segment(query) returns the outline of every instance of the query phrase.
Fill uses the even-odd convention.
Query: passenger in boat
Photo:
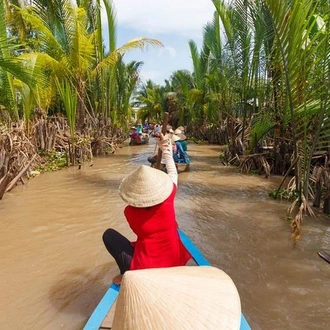
[[[142,125],[140,124],[138,124],[137,127],[137,133],[141,136],[143,133],[142,129]]]
[[[143,127],[143,131],[144,133],[148,133],[149,129],[149,124],[147,120],[145,120]]]
[[[176,155],[174,156],[176,160],[175,162],[181,164],[181,163],[190,164],[190,160],[186,151],[185,152],[179,140],[175,142],[176,146]]]
[[[191,256],[182,243],[178,233],[178,226],[175,214],[174,201],[177,190],[178,177],[169,140],[164,138],[161,133],[161,138],[157,143],[162,152],[166,164],[167,174],[154,168],[144,165],[140,166],[125,177],[122,181],[119,188],[119,193],[122,199],[128,204],[125,208],[124,213],[129,225],[138,238],[135,242],[131,242],[125,237],[114,229],[110,228],[105,231],[103,235],[103,241],[108,252],[112,255],[119,267],[120,273],[112,279],[115,284],[120,284],[123,274],[128,270],[181,266],[185,265]]]
[[[182,164],[182,163],[189,164],[190,164],[190,161],[187,153],[184,151],[182,146],[180,142],[180,138],[178,135],[174,134],[173,134],[172,138],[173,148],[173,156],[175,163]]]
[[[180,143],[184,151],[186,152],[188,148],[186,139],[187,139],[185,135],[181,130],[177,129],[174,132],[174,134],[178,136],[180,139],[178,140]]]
[[[134,140],[139,138],[139,134],[136,127],[135,126],[131,127],[132,134],[131,132],[130,137],[133,141]]]

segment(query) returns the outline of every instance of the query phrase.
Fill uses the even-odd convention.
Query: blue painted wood
[[[90,317],[83,330],[98,330],[104,319],[114,303],[118,295],[120,287],[119,285],[112,284],[107,291],[99,303]],[[209,261],[205,258],[201,252],[196,246],[183,231],[179,228],[179,234],[182,241],[185,246],[192,256],[197,265],[202,266],[210,266]],[[242,312],[241,317],[241,321],[240,330],[251,330],[251,329]]]
[[[120,287],[120,285],[112,284],[111,285],[99,303],[90,317],[83,330],[98,330],[104,319],[114,303],[118,295]]]
[[[210,266],[210,264],[208,260],[207,260],[196,246],[196,245],[192,243],[192,242],[186,234],[180,229],[178,229],[180,237],[180,238],[182,242],[186,248],[190,253],[197,265],[202,266]]]

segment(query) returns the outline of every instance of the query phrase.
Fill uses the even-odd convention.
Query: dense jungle
[[[223,164],[236,166],[242,172],[264,175],[266,181],[271,175],[283,175],[283,181],[272,194],[274,198],[286,198],[292,202],[287,214],[291,220],[293,242],[299,241],[304,215],[313,215],[316,208],[325,214],[330,214],[329,151],[330,124],[329,116],[330,52],[329,16],[330,6],[328,0],[231,0],[211,0],[214,5],[214,14],[201,32],[204,41],[200,50],[194,40],[189,40],[193,71],[177,70],[160,86],[149,80],[143,83],[138,76],[143,62],[125,62],[125,54],[134,49],[152,47],[163,47],[162,41],[140,36],[118,47],[116,40],[116,12],[111,0],[79,1],[55,0],[0,1],[0,199],[18,184],[43,171],[55,170],[62,166],[79,166],[99,155],[112,155],[128,137],[131,124],[144,122],[161,123],[165,112],[169,112],[169,124],[174,127],[184,126],[188,139],[197,143],[204,142],[226,146],[221,157]],[[108,40],[105,40],[103,20],[105,15]],[[133,120],[134,109],[138,109],[137,118]]]

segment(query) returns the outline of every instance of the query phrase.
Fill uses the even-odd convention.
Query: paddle
[[[330,253],[329,253],[326,251],[322,250],[317,252],[319,256],[320,257],[324,260],[330,264]]]
[[[166,130],[168,122],[169,114],[170,113],[166,112],[164,114],[162,126],[162,134],[164,135],[166,134]],[[162,156],[162,152],[160,148],[159,147],[158,152],[156,164],[156,169],[160,169],[161,160]]]

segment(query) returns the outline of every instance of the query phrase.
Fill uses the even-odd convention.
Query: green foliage
[[[66,112],[68,123],[70,129],[70,133],[72,141],[74,141],[75,128],[76,122],[76,118],[77,104],[78,94],[75,88],[72,87],[70,81],[66,80],[61,81],[60,83],[57,79],[56,81],[57,87]]]
[[[255,147],[258,143],[261,144],[261,140],[267,137],[268,134],[272,131],[276,124],[276,123],[272,121],[269,117],[269,114],[265,113],[266,114],[260,113],[259,112],[258,116],[255,116],[252,121],[251,126],[251,130],[250,134],[251,138],[251,148],[250,152],[253,152],[255,149]]]
[[[274,199],[284,200],[293,201],[298,197],[298,193],[297,191],[293,191],[289,189],[285,188],[278,189],[271,190],[269,193],[269,196]]]
[[[63,168],[67,166],[67,154],[64,152],[58,152],[54,151],[46,154],[42,154],[40,155],[43,161],[41,165],[36,166],[35,169],[36,170],[40,172],[51,172],[56,171]]]

